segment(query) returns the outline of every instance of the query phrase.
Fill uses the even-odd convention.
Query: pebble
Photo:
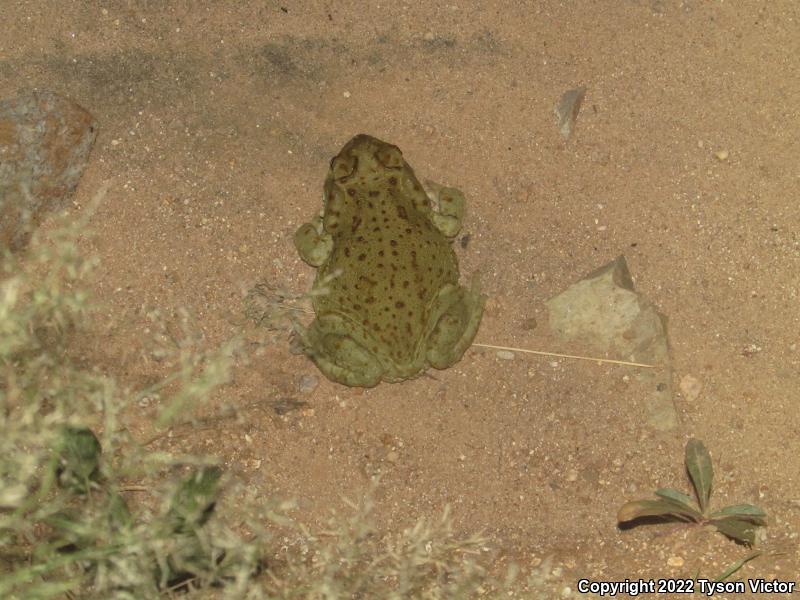
[[[496,354],[497,357],[502,360],[512,360],[515,358],[515,354],[513,352],[505,350],[499,350]]]
[[[685,561],[682,557],[678,556],[670,556],[667,561],[668,566],[675,568],[682,567]]]
[[[763,348],[754,343],[750,343],[741,351],[742,355],[747,357],[752,356],[761,352]]]
[[[729,152],[727,150],[723,149],[714,153],[714,155],[718,160],[723,161],[727,160],[729,156]]]
[[[681,378],[679,386],[681,391],[686,399],[691,402],[697,399],[702,389],[702,383],[694,376],[688,374]]]
[[[319,383],[319,378],[314,375],[303,375],[300,379],[298,389],[300,393],[309,393],[318,387]]]

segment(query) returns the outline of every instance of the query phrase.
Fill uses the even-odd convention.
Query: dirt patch
[[[240,327],[245,291],[261,279],[302,293],[313,276],[291,246],[292,233],[320,204],[321,185],[331,156],[353,135],[363,131],[398,145],[419,175],[461,188],[468,199],[467,244],[455,244],[464,275],[479,271],[490,299],[477,341],[566,352],[529,323],[543,320],[542,302],[621,253],[626,255],[638,289],[668,315],[676,379],[692,375],[703,387],[693,400],[677,396],[680,432],[666,437],[647,430],[637,402],[645,394],[625,368],[543,359],[502,360],[492,351],[473,349],[453,369],[365,392],[302,378],[319,374],[306,358],[290,354],[285,335],[267,344],[265,332],[248,328],[248,341],[257,354],[214,399],[207,427],[175,436],[169,449],[216,453],[266,495],[298,497],[304,520],[316,524],[381,475],[376,515],[385,527],[397,527],[450,506],[462,531],[487,530],[506,557],[528,567],[553,554],[572,588],[579,577],[606,579],[715,576],[746,551],[718,536],[674,525],[617,530],[617,507],[660,486],[688,488],[682,469],[683,444],[690,435],[702,439],[713,455],[718,475],[715,497],[720,504],[756,502],[771,516],[763,556],[744,567],[740,576],[792,579],[798,571],[800,455],[798,274],[800,270],[800,216],[797,171],[800,84],[796,76],[799,8],[792,3],[709,3],[681,2],[571,3],[432,5],[417,9],[391,4],[367,10],[359,3],[309,7],[256,3],[154,6],[112,2],[92,9],[29,2],[6,7],[8,28],[0,42],[0,96],[11,97],[22,87],[53,90],[88,108],[101,130],[73,207],[78,211],[105,180],[112,184],[83,247],[102,260],[94,291],[102,303],[93,334],[83,339],[77,352],[130,385],[144,385],[166,368],[140,349],[148,334],[147,310],[188,307],[208,343],[220,343]],[[574,134],[565,145],[552,109],[565,89],[588,87]],[[151,432],[151,407],[135,407],[142,437]],[[274,401],[308,402],[306,406],[277,415]]]

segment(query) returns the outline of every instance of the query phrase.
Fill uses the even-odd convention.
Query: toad
[[[457,189],[430,184],[435,206],[396,146],[361,133],[350,140],[332,160],[324,185],[322,213],[298,229],[293,239],[302,259],[318,269],[311,296],[316,317],[308,328],[296,326],[304,351],[328,378],[347,386],[373,387],[382,381],[395,382],[419,376],[430,366],[442,370],[459,361],[477,333],[486,297],[479,292],[476,278],[470,287],[459,286],[459,267],[451,243],[461,226],[465,209],[464,197]]]

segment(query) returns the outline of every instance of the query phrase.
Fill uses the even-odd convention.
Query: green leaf
[[[132,527],[134,523],[132,515],[125,501],[118,493],[114,492],[110,495],[108,507],[109,509],[108,515],[111,525],[114,530],[126,529]]]
[[[90,490],[91,482],[100,480],[100,462],[101,446],[95,434],[89,429],[85,427],[78,427],[66,426],[62,430],[56,449],[58,458],[56,472],[59,484],[77,494],[86,494]]]
[[[733,518],[714,520],[710,522],[716,529],[728,537],[735,540],[752,546],[755,542],[755,535],[758,525],[750,521]]]
[[[730,517],[757,522],[761,525],[766,525],[766,513],[760,508],[754,505],[748,504],[741,504],[739,505],[733,505],[725,507],[713,513],[710,517],[711,519],[726,518]]]
[[[618,522],[625,522],[644,517],[671,517],[683,520],[697,521],[703,517],[697,511],[667,499],[660,499],[656,500],[643,500],[627,502],[619,509],[617,517]]]
[[[656,495],[660,497],[677,503],[686,507],[687,510],[694,511],[696,510],[690,496],[680,491],[669,488],[660,488],[655,491]]]
[[[91,547],[95,543],[89,527],[84,521],[83,516],[78,509],[68,508],[47,516],[43,521],[54,529],[54,535],[52,539],[52,548],[63,553],[71,553]],[[45,544],[36,549],[48,550]]]
[[[193,472],[182,480],[171,498],[166,516],[171,528],[175,532],[188,532],[205,524],[212,514],[219,491],[219,482],[223,471],[217,467],[206,467]]]
[[[701,512],[705,515],[707,510],[712,489],[713,477],[713,469],[710,455],[702,442],[696,439],[692,438],[687,443],[685,451],[685,464],[696,493]]]

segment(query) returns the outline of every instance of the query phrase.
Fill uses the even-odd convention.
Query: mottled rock
[[[557,296],[547,301],[550,328],[563,340],[581,340],[597,351],[612,354],[615,358],[660,366],[660,368],[638,372],[636,377],[652,390],[646,400],[650,426],[660,431],[673,430],[677,425],[677,413],[673,403],[672,371],[667,333],[667,318],[656,310],[651,302],[636,292],[625,258],[621,256],[588,275]]]
[[[32,230],[37,226],[48,212],[62,209],[77,185],[88,159],[97,131],[94,119],[86,110],[69,100],[49,92],[36,92],[21,95],[9,100],[0,101],[0,248],[9,247],[14,250],[24,247]]]

